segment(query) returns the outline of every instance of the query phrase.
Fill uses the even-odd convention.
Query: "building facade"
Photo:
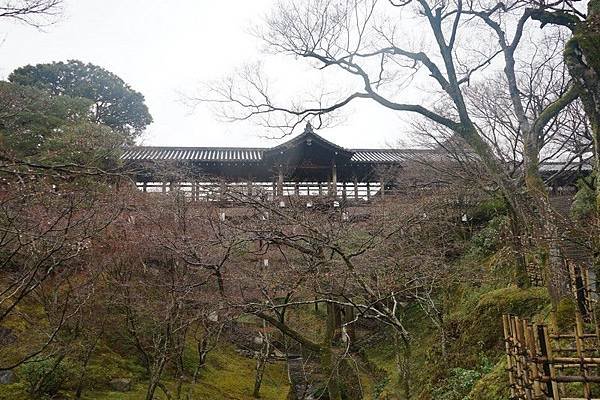
[[[234,190],[248,194],[263,194],[272,198],[291,196],[327,196],[348,201],[366,201],[400,190],[394,177],[419,163],[439,164],[451,161],[446,147],[427,149],[347,149],[320,137],[308,123],[303,133],[282,144],[269,148],[211,147],[157,147],[137,146],[127,149],[121,157],[134,172],[137,187],[144,192],[167,192],[175,190],[183,192],[194,200],[223,200],[226,192]],[[565,166],[562,162],[542,164],[541,170],[545,177],[552,180],[555,188],[571,186],[584,171],[576,166]]]

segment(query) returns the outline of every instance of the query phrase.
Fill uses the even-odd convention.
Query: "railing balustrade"
[[[265,196],[272,199],[277,197],[277,185],[272,182],[224,182],[204,181],[202,182],[136,182],[137,188],[143,192],[154,193],[164,193],[176,191],[180,192],[194,201],[230,201],[236,198],[235,194],[246,196]],[[386,194],[393,194],[392,190],[384,189],[382,194],[382,185],[378,182],[338,182],[333,189],[331,182],[291,182],[285,181],[281,189],[283,197],[299,196],[306,197],[331,197],[348,201],[365,202]]]

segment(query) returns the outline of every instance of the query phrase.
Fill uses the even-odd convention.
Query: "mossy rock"
[[[543,310],[550,302],[549,297],[545,288],[535,288],[523,289],[515,287],[509,287],[491,291],[481,295],[477,304],[465,317],[462,325],[465,329],[463,346],[476,346],[485,351],[497,351],[502,350],[503,331],[502,324],[502,314],[512,314],[524,318],[531,318]]]
[[[465,400],[506,400],[510,398],[510,391],[508,378],[508,374],[506,370],[506,360],[504,359],[497,363],[491,371],[476,382],[471,391]]]

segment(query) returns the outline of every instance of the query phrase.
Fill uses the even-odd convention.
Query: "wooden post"
[[[521,328],[522,358],[524,366],[525,387],[525,391],[527,398],[533,398],[533,391],[535,379],[536,378],[530,356],[530,349],[529,345],[530,337],[528,327],[528,321],[524,319],[520,321]]]
[[[300,194],[299,188],[299,184],[296,180],[296,182],[294,182],[294,192],[295,196],[299,196]]]
[[[147,192],[147,183],[145,180],[142,185],[143,189],[143,192]]]
[[[545,358],[544,367],[544,373],[549,379],[547,386],[548,394],[552,394],[552,400],[560,400],[560,396],[558,388],[558,384],[556,381],[556,371],[553,362],[554,362],[550,340],[547,328],[544,324],[537,327],[540,341],[540,348],[542,357]]]
[[[225,194],[227,189],[227,185],[225,181],[223,180],[221,180],[219,186],[219,199],[220,201],[224,201],[225,199]]]
[[[518,391],[517,396],[524,392],[523,392],[526,387],[526,382],[524,368],[526,368],[526,364],[522,356],[522,350],[521,339],[519,334],[520,326],[520,322],[516,316],[511,319],[511,329],[513,333],[513,338],[516,363],[516,375],[517,379]]]
[[[167,183],[168,182],[164,181],[162,183],[162,193],[166,193]]]
[[[354,176],[354,197],[355,201],[358,201],[359,199],[358,184],[358,180],[356,176]]]
[[[342,198],[345,202],[347,197],[346,188],[346,181],[343,181],[342,186]]]
[[[337,197],[337,168],[334,160],[332,164],[331,181],[331,187],[330,196]]]
[[[380,190],[381,198],[383,199],[385,195],[385,181],[383,177],[380,180]]]
[[[368,180],[366,184],[367,196],[367,201],[371,200],[370,199],[370,193],[371,195],[370,187],[370,183]]]
[[[319,181],[318,184],[318,195],[321,196],[323,195],[322,184],[323,183]]]
[[[281,197],[282,195],[283,197],[283,186],[284,182],[283,173],[283,169],[281,165],[280,166],[278,172],[277,188],[277,192],[276,195]]]
[[[582,276],[584,289],[584,293],[586,306],[586,310],[592,310],[591,297],[591,290],[589,272],[589,268],[586,266],[582,266]],[[585,317],[587,318],[585,322],[588,322],[588,320],[591,316],[589,312]],[[600,339],[600,335],[598,338]]]
[[[583,339],[584,335],[583,320],[580,313],[576,313],[575,339],[577,355],[580,360],[583,360],[585,356],[585,344]],[[580,374],[583,378],[584,399],[591,399],[591,389],[589,381],[586,379],[589,374],[588,367],[582,362],[579,363]]]
[[[252,181],[248,181],[247,184],[247,193],[248,197],[252,197],[253,195],[253,190]]]
[[[529,323],[525,321],[526,342],[528,362],[530,363],[531,371],[531,375],[533,387],[533,399],[543,399],[544,397],[543,392],[541,386],[540,373],[537,362],[538,356],[537,348],[536,343],[536,335],[534,325]]]
[[[509,315],[503,314],[503,326],[505,342],[505,348],[507,359],[507,368],[509,376],[509,385],[511,394],[511,398],[516,398],[515,381],[513,360],[512,353],[512,343],[511,341],[512,337],[510,329],[510,319]]]

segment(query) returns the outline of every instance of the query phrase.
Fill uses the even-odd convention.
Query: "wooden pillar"
[[[248,197],[252,197],[253,195],[253,190],[252,181],[248,181],[247,184],[247,193]]]
[[[147,183],[148,182],[144,181],[142,186],[143,188],[143,192],[147,192]]]
[[[330,195],[334,197],[334,198],[337,197],[337,168],[334,160],[332,164],[331,181],[331,186]]]
[[[296,181],[294,184],[294,192],[295,196],[299,196],[300,194],[299,187],[299,183]]]
[[[384,198],[385,194],[385,181],[383,177],[381,178],[380,179],[380,190],[381,198]]]
[[[322,182],[319,181],[318,184],[318,195],[321,196],[323,195],[322,186]]]
[[[284,183],[283,172],[283,167],[280,165],[278,172],[277,187],[277,191],[276,195],[281,197],[282,195],[283,197],[283,187]]]
[[[354,188],[354,197],[355,201],[358,201],[359,199],[358,184],[358,180],[356,176],[355,176],[353,180]]]
[[[227,187],[226,182],[222,180],[219,185],[219,200],[224,200],[225,198],[225,194]]]
[[[347,197],[346,188],[346,181],[343,181],[342,186],[342,198],[345,202]]]
[[[371,191],[370,190],[370,183],[368,180],[366,184],[367,196],[367,201],[370,200]]]

